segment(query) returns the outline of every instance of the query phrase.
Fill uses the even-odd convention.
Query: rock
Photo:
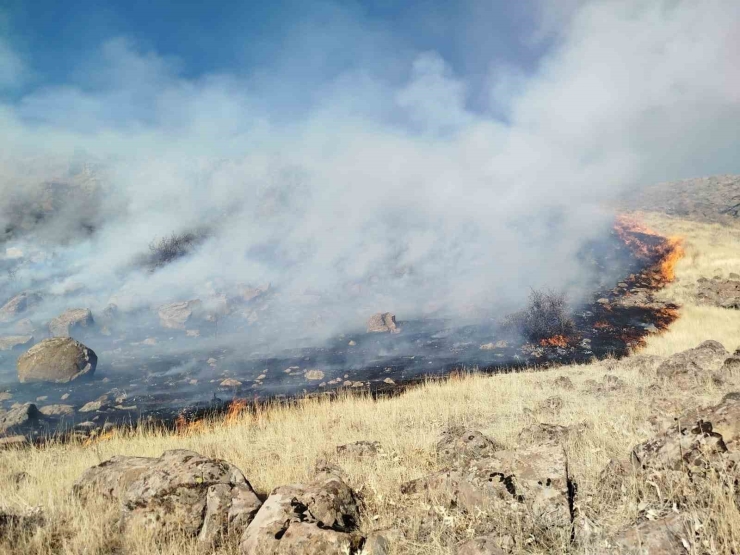
[[[240,286],[238,289],[238,294],[241,300],[248,303],[265,295],[270,289],[270,284],[260,286],[256,287],[246,286]]]
[[[200,300],[189,300],[191,301],[177,302],[161,306],[158,310],[158,314],[161,326],[168,329],[172,329],[185,330],[188,323],[202,315],[203,308]]]
[[[573,435],[581,434],[587,430],[588,426],[584,423],[572,426],[565,426],[554,424],[540,423],[523,428],[518,435],[518,442],[523,445],[530,444],[560,444],[565,442]]]
[[[339,455],[344,455],[359,458],[374,456],[381,450],[381,444],[377,441],[358,441],[353,443],[337,446],[336,450]]]
[[[683,414],[666,432],[636,446],[631,455],[634,464],[640,468],[663,468],[678,469],[705,464],[714,460],[724,452],[737,450],[740,445],[740,395],[729,394],[717,405],[712,407],[696,409]]]
[[[446,463],[465,463],[475,459],[483,458],[492,455],[497,451],[503,449],[499,443],[478,431],[474,430],[456,429],[452,429],[442,433],[440,440],[436,443],[436,452],[439,458]]]
[[[44,406],[39,409],[42,415],[49,416],[62,416],[73,415],[75,411],[73,405],[61,404],[54,404],[50,405]]]
[[[305,372],[305,378],[310,381],[316,381],[324,379],[325,374],[322,370],[316,369],[310,369]]]
[[[14,348],[26,346],[33,342],[34,338],[32,335],[15,335],[13,336],[4,336],[0,337],[0,351],[6,351],[14,349]]]
[[[40,381],[44,382],[65,383],[86,376],[92,376],[95,370],[97,362],[97,356],[92,350],[72,338],[53,338],[46,339],[35,345],[19,358],[17,364],[19,381],[23,383]]]
[[[20,431],[28,427],[36,424],[41,420],[42,416],[35,404],[27,403],[11,409],[7,412],[0,415],[0,433],[9,435],[14,432]]]
[[[695,544],[694,535],[684,517],[678,514],[674,514],[660,519],[646,521],[628,528],[611,539],[609,548],[596,552],[600,555],[615,554],[624,554],[675,555],[679,553],[694,553],[694,549],[689,549]]]
[[[91,401],[82,406],[79,410],[79,412],[84,413],[98,411],[105,405],[104,401],[97,400],[95,401]]]
[[[658,366],[656,373],[658,377],[669,379],[680,387],[687,387],[697,380],[705,376],[709,376],[713,371],[717,370],[729,354],[719,342],[709,340],[702,343],[695,348],[680,352],[671,356]]]
[[[509,511],[521,509],[521,518],[529,519],[534,526],[571,527],[572,486],[567,471],[567,463],[564,451],[560,446],[546,445],[514,451],[498,451],[492,456],[473,461],[465,468],[456,468],[439,472],[407,483],[402,486],[402,493],[421,497],[438,505],[460,509],[473,515],[477,509]]]
[[[561,388],[567,390],[573,390],[574,386],[573,382],[568,377],[564,376],[560,376],[553,381],[553,386]]]
[[[720,374],[723,375],[732,374],[740,372],[740,356],[734,355],[724,360],[722,366],[720,369]]]
[[[371,532],[366,538],[360,555],[391,555],[393,549],[393,545],[398,543],[403,537],[402,533],[397,528]]]
[[[40,303],[42,298],[39,294],[28,292],[23,292],[9,299],[0,309],[0,322],[8,322],[13,320],[23,313]]]
[[[71,309],[67,310],[60,315],[49,322],[49,331],[53,337],[69,337],[72,332],[77,332],[83,329],[90,328],[95,324],[90,310],[85,308]]]
[[[728,280],[716,279],[698,282],[696,296],[700,303],[707,304],[723,308],[734,309],[740,308],[740,282],[733,279]]]
[[[562,399],[558,396],[552,396],[539,403],[536,408],[541,411],[546,411],[557,412],[563,407],[564,403]]]
[[[295,485],[278,487],[272,492],[242,536],[239,551],[244,555],[260,554],[311,555],[345,555],[358,552],[363,539],[358,532],[360,509],[356,495],[346,484],[340,476],[330,469],[320,473],[310,485]]]
[[[223,532],[241,534],[262,504],[249,483],[238,469],[226,461],[209,459],[189,450],[173,450],[165,452],[158,458],[118,456],[89,469],[74,483],[73,492],[84,500],[95,494],[120,502],[121,524],[125,530],[143,529],[159,533],[176,531],[189,536],[197,536],[204,543],[217,542]]]
[[[381,333],[386,332],[395,333],[399,333],[400,331],[396,324],[395,314],[390,313],[376,313],[368,320],[367,327],[367,333]]]
[[[36,331],[36,327],[30,319],[26,318],[18,321],[14,324],[13,328],[15,332],[19,335],[31,335]]]
[[[36,507],[22,512],[12,512],[5,509],[0,510],[0,535],[2,535],[4,540],[8,541],[11,534],[19,536],[31,532],[35,529],[45,524],[45,519],[40,508]]]
[[[459,545],[456,551],[457,555],[504,555],[508,552],[501,548],[499,544],[499,537],[494,535],[489,535],[472,539]]]
[[[227,378],[220,382],[220,387],[228,388],[237,387],[241,386],[242,384],[243,383],[238,380],[230,378]]]

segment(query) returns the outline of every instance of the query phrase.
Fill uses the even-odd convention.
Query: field
[[[687,391],[659,381],[654,372],[657,362],[642,355],[669,355],[714,338],[732,352],[740,345],[740,311],[696,305],[692,292],[697,278],[740,272],[740,228],[677,219],[649,212],[639,217],[659,233],[683,236],[686,254],[676,267],[676,280],[661,293],[681,306],[681,317],[662,335],[651,337],[642,352],[622,361],[609,360],[539,372],[514,373],[488,377],[471,373],[419,386],[397,397],[378,400],[352,394],[334,401],[307,398],[293,405],[243,412],[228,421],[210,422],[177,435],[144,430],[111,434],[89,445],[73,444],[0,452],[0,505],[19,511],[40,506],[47,523],[43,528],[0,537],[0,552],[38,554],[164,553],[181,555],[199,552],[196,540],[174,536],[164,543],[151,537],[120,534],[117,528],[117,507],[104,502],[83,506],[71,493],[72,484],[86,468],[119,454],[158,456],[166,449],[184,448],[231,462],[242,470],[258,493],[267,494],[276,486],[308,480],[317,459],[326,459],[344,468],[350,484],[363,495],[366,507],[362,531],[397,527],[405,535],[392,548],[396,554],[453,554],[459,542],[491,531],[512,538],[514,553],[594,553],[601,536],[640,519],[654,518],[676,509],[693,514],[698,525],[692,553],[736,553],[740,547],[740,513],[719,477],[698,483],[669,476],[629,477],[626,485],[615,486],[600,476],[610,459],[625,459],[635,445],[656,434],[660,423],[688,408],[716,403],[728,392],[740,389],[740,376],[731,376],[722,383],[708,378]],[[421,504],[401,494],[401,484],[442,467],[434,449],[441,432],[454,426],[479,430],[510,449],[530,440],[519,438],[521,429],[541,422],[582,426],[581,432],[569,436],[565,443],[571,473],[578,484],[575,544],[568,534],[532,530],[515,518],[484,512],[469,514]],[[336,446],[359,440],[378,440],[383,448],[378,456],[361,458],[337,455]],[[567,376],[574,388],[559,388],[554,381]],[[236,542],[219,548],[221,553],[238,553]],[[561,398],[561,409],[543,402],[554,396]]]

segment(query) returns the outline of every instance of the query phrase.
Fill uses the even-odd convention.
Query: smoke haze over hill
[[[485,74],[470,74],[434,50],[392,49],[403,39],[381,31],[360,12],[324,3],[336,24],[321,30],[313,20],[298,26],[279,59],[246,74],[222,68],[191,77],[179,60],[126,37],[109,37],[74,69],[68,83],[45,84],[9,41],[0,38],[0,129],[0,190],[8,248],[20,249],[26,261],[5,284],[5,291],[42,287],[59,295],[74,288],[73,300],[53,302],[49,313],[70,302],[99,309],[113,301],[125,310],[198,297],[239,284],[271,284],[288,303],[314,295],[337,310],[337,325],[355,325],[376,310],[392,310],[407,317],[428,314],[470,314],[478,309],[520,302],[534,286],[576,291],[591,278],[576,256],[588,241],[602,236],[611,224],[609,203],[633,186],[682,177],[740,171],[740,63],[740,6],[733,2],[603,2],[539,4],[538,18],[521,40],[543,51],[534,68],[492,62]],[[191,253],[152,273],[136,263],[155,238],[207,230]],[[340,70],[325,71],[321,58],[344,42],[357,55]],[[318,61],[300,68],[304,44]],[[480,68],[487,52],[469,51]]]

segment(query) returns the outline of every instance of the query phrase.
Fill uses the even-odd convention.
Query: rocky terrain
[[[740,215],[740,175],[720,175],[663,183],[631,191],[620,203],[622,209],[653,211],[687,219],[705,222],[735,223]]]

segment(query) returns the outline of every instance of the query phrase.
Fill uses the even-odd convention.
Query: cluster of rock
[[[102,496],[116,502],[120,509],[120,523],[124,531],[142,530],[164,534],[175,531],[194,538],[209,548],[222,543],[228,535],[240,537],[240,552],[246,555],[261,554],[346,555],[350,554],[387,555],[387,542],[383,542],[381,533],[365,536],[359,532],[363,506],[359,497],[347,484],[340,469],[325,463],[318,464],[311,483],[280,486],[263,499],[258,495],[240,470],[226,461],[207,458],[193,451],[173,450],[164,452],[159,458],[118,456],[87,470],[73,486],[73,492],[85,502],[93,496]]]
[[[697,282],[697,290],[696,294],[697,298],[701,303],[729,309],[740,309],[740,275],[731,273],[729,279],[725,280],[718,277],[712,279],[700,278]]]

